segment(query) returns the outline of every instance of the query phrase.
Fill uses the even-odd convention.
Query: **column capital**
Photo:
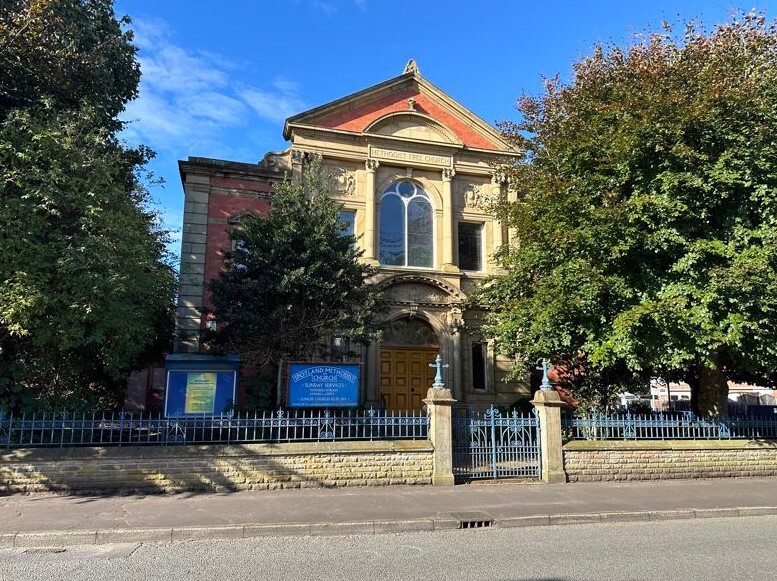
[[[492,185],[496,185],[500,186],[502,185],[507,181],[505,175],[498,171],[491,175],[491,181]]]
[[[322,159],[322,155],[316,152],[308,151],[297,149],[293,149],[291,153],[292,162],[296,164],[311,163]]]
[[[443,168],[442,171],[442,179],[445,181],[449,181],[454,177],[456,172],[453,168]]]
[[[370,158],[369,158],[365,160],[365,168],[367,171],[374,172],[378,168],[380,164],[378,160]]]

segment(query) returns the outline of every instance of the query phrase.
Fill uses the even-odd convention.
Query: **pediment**
[[[250,216],[257,217],[261,217],[261,214],[259,212],[249,209],[230,215],[227,219],[227,223],[231,225],[236,225],[242,223],[246,218]]]
[[[465,298],[459,290],[446,283],[431,276],[410,274],[394,276],[378,284],[378,288],[383,291],[383,298],[387,303],[402,304],[414,304],[430,306],[447,306],[460,302]]]
[[[498,131],[475,114],[421,76],[413,67],[403,74],[358,92],[291,117],[285,122],[284,137],[293,141],[295,128],[315,128],[362,134],[368,133],[443,143],[462,145],[468,148],[514,153],[514,147],[504,140]]]
[[[418,140],[442,143],[461,144],[455,133],[430,117],[411,112],[401,112],[399,113],[392,113],[380,118],[365,128],[364,132],[369,133],[413,140]]]

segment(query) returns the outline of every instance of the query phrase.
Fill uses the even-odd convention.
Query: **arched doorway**
[[[381,403],[389,411],[420,410],[427,391],[434,381],[435,370],[429,366],[440,350],[439,340],[430,325],[421,319],[408,317],[396,319],[390,323],[384,334],[380,349],[379,387]]]

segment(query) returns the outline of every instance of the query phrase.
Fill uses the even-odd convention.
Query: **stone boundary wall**
[[[706,478],[729,477],[777,476],[777,440],[698,440],[694,441],[676,440],[660,441],[572,441],[563,446],[564,468],[569,482]]]
[[[252,489],[356,486],[402,484],[428,484],[432,483],[433,449],[429,441],[355,441],[351,442],[295,442],[291,443],[148,447],[99,447],[55,449],[29,448],[0,452],[0,494],[49,491],[76,494],[125,493],[154,493],[200,491],[221,492]]]

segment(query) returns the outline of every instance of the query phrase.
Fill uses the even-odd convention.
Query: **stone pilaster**
[[[205,279],[205,253],[208,229],[208,212],[210,181],[208,176],[189,173],[184,184],[184,200],[185,210],[182,232],[180,283],[176,312],[176,329],[174,351],[179,352],[195,352],[200,349],[199,338],[201,327],[201,317],[200,308],[204,305]]]
[[[566,475],[564,468],[562,441],[561,407],[565,405],[556,391],[540,391],[536,392],[532,403],[538,412],[540,435],[542,474],[542,480],[547,483],[566,483]]]
[[[455,226],[454,221],[454,214],[452,188],[452,179],[455,174],[454,170],[450,168],[446,168],[442,170],[442,184],[443,210],[442,227],[442,270],[449,272],[458,272],[458,268],[454,263],[454,238],[453,234]]]
[[[504,243],[502,227],[500,220],[494,219],[493,224],[493,246],[495,251]],[[491,198],[494,202],[501,198],[501,178],[496,174],[492,176],[491,185]]]
[[[452,422],[452,405],[457,402],[453,398],[449,389],[445,388],[430,388],[427,393],[427,398],[422,401],[426,404],[430,420],[430,439],[434,448],[432,485],[449,486],[454,485],[452,442],[453,433]]]
[[[365,205],[364,228],[364,235],[363,239],[364,251],[363,260],[370,264],[376,265],[380,262],[377,259],[375,226],[377,209],[375,185],[375,177],[376,171],[379,166],[379,162],[374,159],[367,159],[365,162],[366,178],[365,183]]]
[[[292,177],[292,182],[299,184],[302,178],[302,174],[305,160],[305,152],[299,150],[293,149],[291,153]]]
[[[517,195],[517,190],[509,182],[507,185],[508,188],[507,195],[508,202],[511,204],[517,203],[518,196]],[[511,244],[515,241],[517,233],[516,228],[512,227],[508,229],[508,238],[507,242]]]

